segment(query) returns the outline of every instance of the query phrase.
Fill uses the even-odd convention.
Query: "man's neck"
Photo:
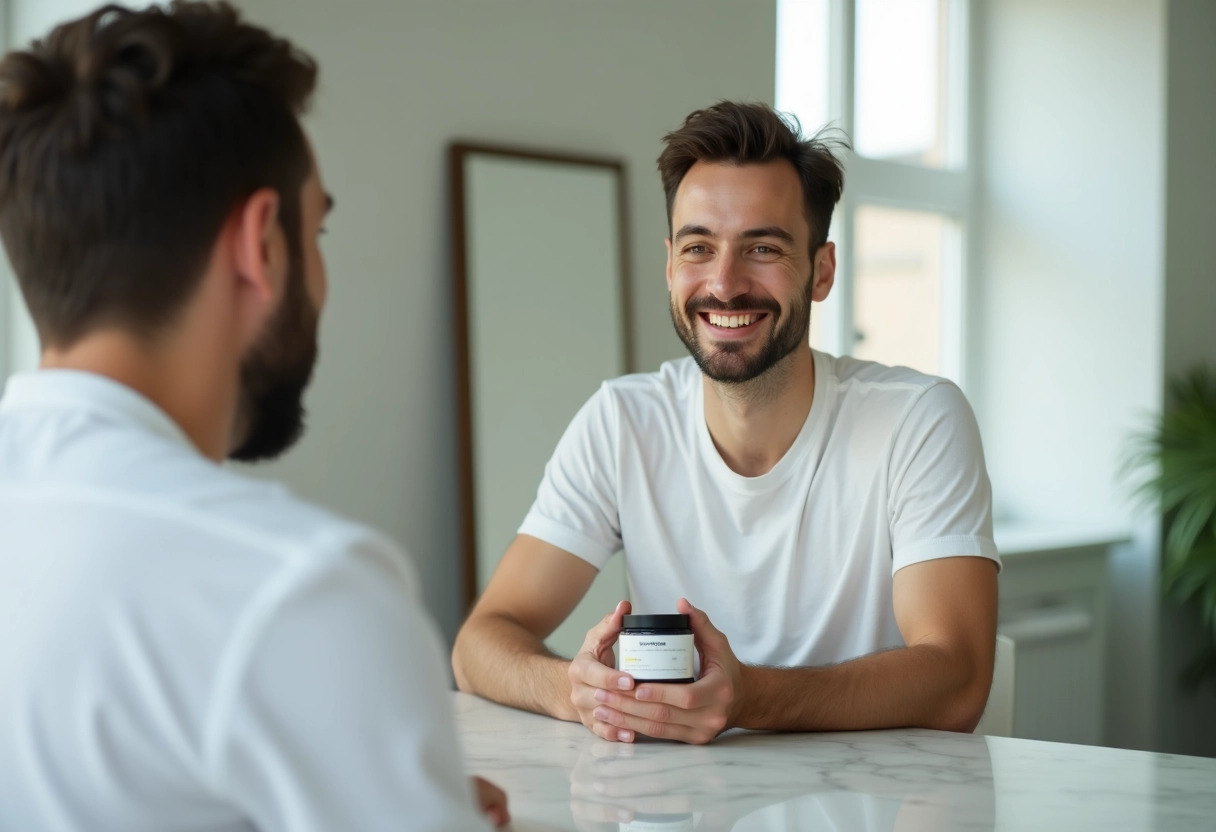
[[[236,384],[226,378],[218,362],[199,359],[208,353],[180,346],[176,348],[150,346],[128,333],[115,330],[105,330],[89,334],[67,349],[50,348],[43,351],[41,363],[42,369],[75,369],[107,377],[136,391],[159,407],[179,426],[199,452],[218,463],[227,457],[232,434],[237,394]]]
[[[814,356],[808,346],[794,351],[759,377],[748,382],[737,384],[720,383],[703,376],[706,425],[723,462],[737,474],[750,477],[760,476],[771,470],[790,448],[804,425],[813,401],[815,384]]]

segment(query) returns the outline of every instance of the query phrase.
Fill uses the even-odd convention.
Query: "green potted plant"
[[[1194,605],[1199,610],[1204,636],[1203,649],[1183,671],[1183,682],[1189,687],[1197,687],[1209,677],[1216,681],[1216,372],[1204,365],[1170,381],[1167,408],[1146,433],[1136,437],[1128,463],[1131,470],[1147,472],[1147,477],[1138,487],[1139,494],[1162,512],[1164,531],[1161,580],[1163,593],[1180,605]]]

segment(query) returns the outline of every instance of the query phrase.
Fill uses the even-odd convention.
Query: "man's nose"
[[[714,263],[714,269],[707,282],[706,288],[708,292],[720,301],[728,301],[747,292],[747,281],[744,265],[736,254],[725,250]]]

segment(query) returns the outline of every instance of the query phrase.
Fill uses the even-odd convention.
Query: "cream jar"
[[[687,614],[667,615],[625,615],[617,643],[618,669],[630,674],[636,682],[690,683],[694,681],[694,638]]]

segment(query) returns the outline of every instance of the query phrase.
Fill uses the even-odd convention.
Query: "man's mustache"
[[[702,312],[728,312],[766,310],[776,317],[780,312],[780,305],[771,298],[758,298],[748,295],[740,295],[728,301],[723,301],[711,296],[693,299],[685,304],[685,313],[690,316]]]

